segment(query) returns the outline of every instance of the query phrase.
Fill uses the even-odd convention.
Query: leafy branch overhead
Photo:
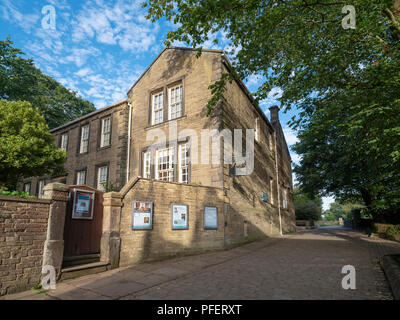
[[[267,98],[272,89],[278,87],[283,91],[279,99],[283,109],[297,108],[299,112],[290,122],[291,127],[299,130],[300,143],[295,148],[302,159],[296,171],[298,180],[309,191],[323,195],[330,194],[345,198],[359,197],[363,199],[368,208],[375,210],[399,210],[400,202],[400,0],[355,0],[350,2],[337,0],[246,0],[216,0],[200,1],[184,0],[168,1],[148,0],[142,5],[148,9],[148,19],[154,21],[163,18],[175,24],[176,29],[167,34],[166,45],[183,42],[194,48],[201,47],[206,41],[222,35],[231,45],[226,50],[233,62],[234,73],[224,76],[211,86],[212,97],[207,106],[209,113],[223,97],[226,81],[236,77],[244,79],[254,74],[263,79],[254,95],[258,101]],[[352,4],[355,9],[356,29],[344,29],[341,22],[347,17],[342,11],[343,7]]]

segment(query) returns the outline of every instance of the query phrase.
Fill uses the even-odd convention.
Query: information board
[[[75,189],[73,192],[74,192],[74,197],[72,215],[72,219],[81,219],[92,220],[93,218],[93,208],[94,204],[95,192],[91,191]]]
[[[146,201],[133,201],[132,204],[132,229],[135,230],[145,230],[152,229],[153,204],[152,202]]]
[[[172,209],[172,229],[188,229],[188,206],[183,204],[172,204],[171,211]]]
[[[218,227],[218,212],[217,207],[207,206],[204,209],[204,228],[207,229],[217,229]]]

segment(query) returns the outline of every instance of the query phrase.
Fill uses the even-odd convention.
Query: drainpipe
[[[280,235],[283,236],[282,227],[281,209],[280,198],[279,178],[279,176],[278,159],[277,150],[277,132],[275,131],[275,154],[275,161],[276,171],[277,197],[278,198],[277,201],[279,217],[280,231]]]
[[[129,109],[128,128],[128,138],[127,155],[127,159],[126,178],[126,183],[128,183],[130,174],[130,156],[131,138],[131,132],[132,114],[132,106],[130,102],[128,102]]]

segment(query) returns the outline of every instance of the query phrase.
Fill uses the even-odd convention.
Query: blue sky
[[[84,0],[80,1],[54,0],[41,1],[37,0],[0,0],[0,39],[3,40],[9,35],[15,46],[26,53],[26,57],[33,58],[37,67],[67,87],[77,92],[84,98],[94,103],[97,109],[125,98],[128,90],[164,47],[167,32],[176,28],[172,23],[165,21],[158,21],[154,23],[145,19],[146,10],[141,8],[142,0]],[[288,128],[287,122],[297,110],[293,110],[285,114],[281,112],[280,118],[289,147],[297,141],[296,133]],[[55,30],[42,28],[42,21],[48,13],[42,14],[42,10],[47,4],[55,8]],[[229,49],[231,44],[222,32],[215,35],[220,41],[217,47],[212,43],[212,38],[202,45],[206,48]],[[279,93],[279,88],[275,88],[261,106],[269,117],[268,107],[281,104],[275,100]],[[255,76],[251,76],[245,82],[251,92],[256,91],[261,80]],[[292,160],[298,162],[298,156],[292,152]],[[331,200],[324,199],[325,209]],[[176,46],[186,46],[182,43],[175,43]]]

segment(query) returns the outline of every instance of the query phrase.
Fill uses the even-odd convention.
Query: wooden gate
[[[70,186],[69,191],[69,198],[67,208],[67,213],[65,221],[64,238],[64,257],[70,257],[84,255],[96,254],[100,253],[100,243],[102,234],[103,212],[103,192],[86,186]],[[76,190],[95,192],[94,193],[93,215],[92,219],[79,219],[73,218],[74,196]]]

